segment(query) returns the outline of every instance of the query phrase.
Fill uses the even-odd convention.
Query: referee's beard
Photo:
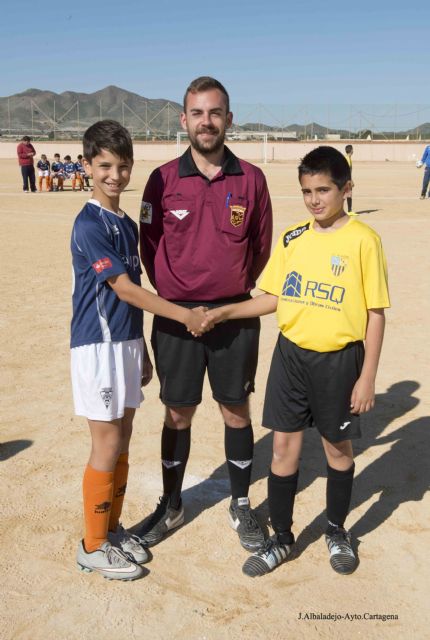
[[[188,132],[188,135],[192,148],[203,156],[210,155],[219,151],[223,148],[225,140],[226,131],[225,129],[221,130],[215,127],[201,127],[195,133]],[[213,134],[213,139],[204,142],[200,140],[198,136],[203,133]]]

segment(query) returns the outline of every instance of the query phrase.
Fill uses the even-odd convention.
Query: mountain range
[[[174,137],[180,128],[178,116],[182,110],[182,104],[165,99],[151,99],[115,86],[109,86],[101,90],[91,93],[67,91],[60,94],[33,88],[14,95],[0,98],[0,134],[29,132],[33,135],[43,134],[52,137],[60,137],[62,133],[78,137],[91,124],[102,118],[111,118],[122,122],[132,133],[135,138],[147,137],[151,138]],[[283,128],[284,132],[295,131],[298,137],[321,137],[327,134],[339,134],[343,138],[349,138],[349,131],[326,127],[314,122],[305,125],[291,124]],[[262,123],[250,122],[239,125],[233,124],[232,131],[279,131],[279,126],[273,126]],[[408,130],[396,133],[396,137],[430,137],[430,121]],[[353,137],[366,137],[371,131],[363,131]],[[392,132],[384,132],[377,137],[393,137]]]

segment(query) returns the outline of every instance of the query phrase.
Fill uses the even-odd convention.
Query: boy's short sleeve
[[[100,219],[95,219],[85,224],[76,222],[73,234],[73,239],[77,253],[90,265],[98,282],[102,283],[112,276],[119,275],[127,272],[126,266],[123,261],[120,255],[115,248],[111,232],[107,230],[104,224]]]
[[[261,290],[279,297],[282,292],[282,287],[285,280],[285,249],[283,243],[283,234],[281,234],[265,268],[258,286]]]
[[[390,307],[390,303],[388,287],[388,283],[387,264],[381,241],[377,234],[373,234],[362,243],[361,254],[361,258],[363,282],[364,292],[367,309],[384,308]]]

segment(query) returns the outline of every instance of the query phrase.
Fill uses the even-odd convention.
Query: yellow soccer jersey
[[[365,339],[367,324],[367,310],[373,308],[385,308],[390,306],[387,279],[386,261],[379,235],[365,224],[354,218],[349,218],[344,226],[332,232],[318,232],[313,229],[313,220],[289,227],[282,233],[264,271],[259,288],[278,297],[277,318],[279,327],[283,335],[300,347],[321,352],[341,350],[348,343]]]
[[[350,168],[352,171],[352,156],[348,154],[346,154],[345,157]]]

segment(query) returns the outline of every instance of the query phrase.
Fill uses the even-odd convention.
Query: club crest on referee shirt
[[[230,222],[234,227],[238,227],[242,225],[245,217],[246,207],[238,205],[230,205]]]
[[[332,273],[336,276],[340,276],[345,270],[346,269],[348,260],[346,256],[333,255],[332,257],[331,255],[331,267]]]

